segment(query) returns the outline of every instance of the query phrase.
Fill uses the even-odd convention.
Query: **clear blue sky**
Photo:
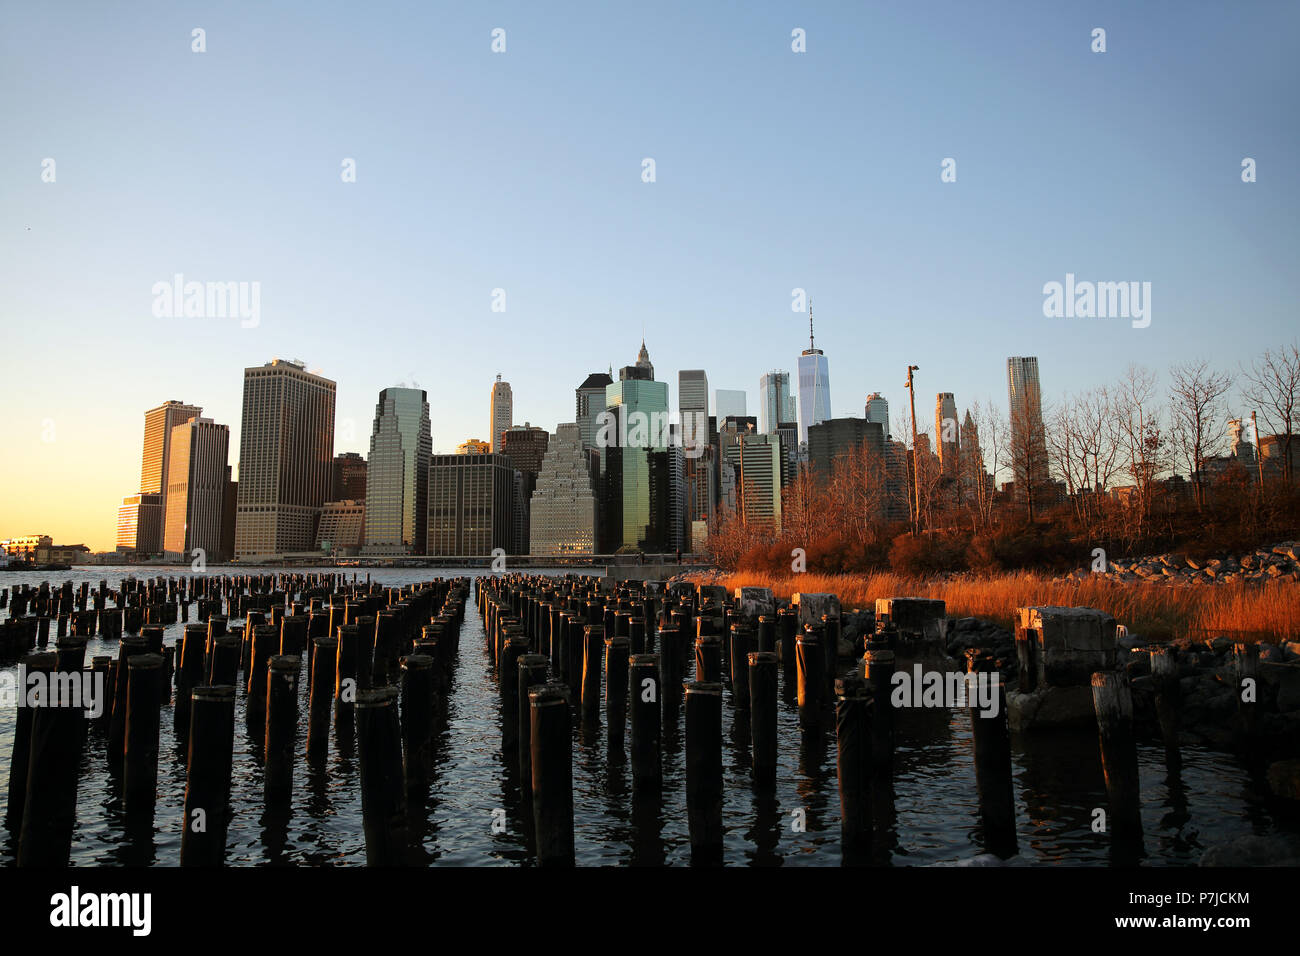
[[[175,397],[232,426],[232,464],[237,456],[243,367],[296,356],[338,382],[339,449],[365,452],[379,389],[412,379],[430,391],[435,450],[487,435],[489,388],[497,371],[513,384],[517,420],[550,427],[573,418],[573,389],[589,371],[632,363],[642,335],[675,407],[678,368],[705,367],[712,388],[745,388],[755,403],[758,377],[772,367],[793,371],[808,323],[789,309],[792,287],[810,291],[830,365],[832,412],[858,414],[873,389],[901,406],[906,364],[918,363],[918,404],[929,417],[937,390],[1006,404],[1005,357],[1039,355],[1046,398],[1115,379],[1130,360],[1165,370],[1171,362],[1205,356],[1225,369],[1296,336],[1300,4],[1290,3],[491,3],[4,3],[0,8],[0,306],[4,360],[0,536],[39,531],[110,548],[116,504],[138,486],[143,409]],[[1044,318],[1042,286],[1070,272],[1083,279],[1151,281],[1152,322]],[[154,318],[151,287],[178,272],[193,280],[261,282],[261,324],[244,330],[236,319]],[[1107,53],[1090,52],[1092,28],[1107,30]],[[957,183],[939,182],[944,157],[957,160]],[[1241,183],[1240,163],[1257,160],[1258,183]],[[356,159],[357,183],[339,181],[343,158]],[[191,53],[192,28],[205,29],[207,52]],[[494,27],[506,29],[506,53],[490,52]],[[506,289],[506,313],[490,311],[493,288]],[[806,30],[807,53],[791,52],[793,28]],[[641,182],[642,158],[655,159],[657,182]],[[57,182],[40,181],[44,158],[56,160]]]

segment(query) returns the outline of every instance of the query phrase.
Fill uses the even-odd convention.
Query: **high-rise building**
[[[651,539],[651,454],[665,451],[668,439],[668,383],[653,381],[653,368],[643,341],[636,365],[620,369],[620,380],[607,386],[605,402],[608,414],[597,431],[597,448],[600,453],[604,506],[601,519],[606,553],[625,547],[647,550],[655,544]]]
[[[221,554],[223,516],[228,469],[229,427],[197,416],[173,428],[170,436],[167,469],[168,482],[164,522],[164,553],[169,560],[189,560],[195,550],[202,550],[205,561],[225,560],[230,556]]]
[[[781,443],[778,435],[771,433],[756,433],[748,431],[728,431],[723,435],[724,453],[736,479],[736,508],[746,526],[759,527],[774,533],[780,533],[782,507],[781,484]]]
[[[883,428],[886,439],[890,438],[889,407],[888,402],[879,392],[874,392],[867,397],[864,413],[865,419],[880,424]]]
[[[831,419],[828,361],[822,350],[816,348],[813,333],[813,315],[810,301],[809,305],[810,325],[810,348],[803,351],[798,360],[799,398],[799,422],[800,442],[808,442],[808,429],[812,425]]]
[[[534,555],[594,554],[597,541],[597,500],[583,444],[580,426],[576,423],[559,424],[544,453],[530,504],[529,553]]]
[[[705,370],[693,369],[679,371],[679,414],[683,439],[683,521],[686,535],[691,535],[697,522],[703,523],[705,530],[713,517],[716,494],[716,467],[709,442],[708,385]]]
[[[960,496],[965,501],[981,500],[981,489],[987,494],[991,492],[993,485],[991,476],[987,475],[977,427],[968,409],[961,428],[959,459]]]
[[[509,552],[514,540],[513,518],[514,510],[515,469],[508,456],[492,453],[474,454],[432,455],[429,473],[429,509],[426,554],[433,556],[487,556],[497,549]]]
[[[332,491],[332,476],[336,382],[307,371],[302,363],[277,359],[263,366],[245,368],[240,449],[235,551],[237,559],[314,550],[316,523],[320,509]]]
[[[790,377],[787,371],[773,370],[759,378],[759,401],[758,428],[761,433],[771,433],[776,431],[781,422],[797,421],[797,407],[795,397],[790,388]]]
[[[476,438],[472,438],[460,443],[457,447],[457,454],[487,454],[491,452],[491,448],[489,443]]]
[[[884,458],[885,432],[878,423],[856,418],[835,418],[810,426],[807,444],[807,459],[817,481],[827,481],[831,476],[836,460],[857,451],[865,444],[878,456],[877,460],[883,465]]]
[[[145,421],[140,488],[140,494],[159,494],[162,517],[157,526],[157,538],[139,538],[137,550],[154,553],[164,551],[163,528],[165,521],[168,480],[166,471],[169,460],[170,440],[173,428],[202,414],[202,408],[174,400],[170,400],[145,412]]]
[[[596,447],[597,423],[599,416],[605,409],[606,388],[614,381],[611,374],[595,372],[589,375],[575,391],[575,416],[580,432],[584,449],[592,449]]]
[[[715,393],[715,415],[720,424],[730,417],[737,417],[742,418],[747,416],[747,396],[744,390],[718,389]]]
[[[959,471],[960,436],[956,405],[953,393],[943,392],[937,394],[935,416],[935,439],[942,474],[948,478],[955,478]]]
[[[1009,357],[1007,362],[1010,420],[1010,437],[1012,474],[1016,498],[1024,500],[1029,489],[1037,487],[1047,481],[1048,472],[1045,434],[1041,406],[1041,390],[1037,357]]]
[[[160,553],[162,548],[164,521],[161,493],[143,493],[124,497],[118,512],[116,551],[123,552]]]
[[[686,444],[699,443],[708,443],[708,386],[707,375],[703,369],[679,370],[679,419],[681,423],[683,439]]]
[[[235,533],[238,502],[238,482],[233,480],[231,466],[227,465],[225,472],[225,480],[223,494],[221,549],[222,560],[229,561],[235,554]]]
[[[333,463],[332,501],[352,500],[364,501],[366,497],[367,462],[360,454],[353,452],[346,452],[335,456]]]
[[[503,434],[502,452],[510,458],[516,470],[515,517],[515,529],[517,538],[511,549],[511,553],[527,554],[530,543],[531,500],[549,441],[549,433],[526,422],[523,426],[514,425]]]
[[[432,453],[430,414],[426,391],[407,387],[390,387],[381,391],[376,407],[369,454],[365,503],[365,551],[374,554],[422,554],[427,535],[429,461]]]
[[[510,384],[502,380],[502,376],[498,374],[491,390],[490,421],[490,435],[488,440],[493,452],[500,451],[501,436],[513,423],[513,398]]]

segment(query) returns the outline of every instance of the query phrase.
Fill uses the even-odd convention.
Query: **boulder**
[[[1273,762],[1268,768],[1267,773],[1268,785],[1273,794],[1281,798],[1293,801],[1300,801],[1300,759],[1290,759]]]
[[[1097,609],[1044,606],[1018,608],[1018,635],[1022,633],[1032,642],[1039,683],[1054,687],[1083,685],[1089,687],[1092,672],[1112,670],[1116,662],[1116,622],[1111,615]]]
[[[763,587],[740,587],[735,589],[736,616],[754,623],[760,615],[774,615],[776,609],[775,600],[771,589]]]
[[[820,625],[823,615],[840,616],[840,603],[837,595],[822,593],[797,592],[792,595],[792,603],[798,610],[800,628],[808,624]]]
[[[1209,847],[1201,858],[1200,867],[1215,867],[1300,866],[1300,839],[1288,834],[1273,834],[1268,836],[1248,835]]]

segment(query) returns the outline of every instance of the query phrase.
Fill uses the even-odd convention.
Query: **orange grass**
[[[778,597],[788,599],[795,591],[836,593],[845,607],[873,608],[875,598],[905,596],[943,599],[949,616],[987,618],[1011,630],[1017,607],[1043,605],[1091,607],[1106,611],[1136,634],[1155,640],[1225,636],[1247,641],[1300,639],[1300,583],[1272,581],[1261,583],[1238,582],[1177,588],[1151,584],[1122,583],[1098,575],[1077,582],[1061,581],[1026,571],[989,576],[970,575],[948,578],[911,577],[888,572],[871,574],[776,574],[760,571],[730,573],[720,582],[730,590],[742,586],[770,587]],[[704,574],[691,579],[712,584]]]

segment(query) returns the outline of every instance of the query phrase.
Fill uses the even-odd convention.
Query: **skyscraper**
[[[168,480],[164,525],[164,552],[171,560],[188,560],[196,549],[202,550],[205,560],[215,561],[229,558],[222,553],[222,529],[229,441],[229,427],[195,416],[185,423],[173,427],[169,442],[167,474]]]
[[[498,548],[508,552],[513,542],[514,482],[515,471],[508,457],[493,453],[432,455],[429,473],[429,510],[426,554],[433,556],[486,556]]]
[[[501,436],[513,423],[513,403],[511,386],[498,374],[491,390],[490,427],[489,444],[493,452],[500,451]]]
[[[529,554],[536,555],[590,554],[595,551],[597,539],[597,503],[579,426],[575,423],[557,424],[556,434],[549,442],[542,460],[531,502]]]
[[[720,425],[729,417],[747,417],[747,397],[744,390],[719,389],[715,391],[715,413],[717,420]]]
[[[1016,498],[1022,501],[1047,479],[1046,441],[1041,408],[1041,392],[1037,357],[1009,357],[1007,361],[1011,442],[1011,463]]]
[[[611,552],[623,547],[644,548],[649,540],[651,529],[651,454],[666,449],[668,418],[668,383],[653,381],[653,368],[643,341],[636,365],[620,369],[620,380],[607,385],[605,403],[609,414],[597,431],[596,445],[601,455],[601,470],[605,504],[602,514],[605,547]]]
[[[708,389],[707,377],[704,370],[693,369],[679,371],[679,412],[683,442],[683,486],[682,491],[684,532],[689,542],[692,533],[704,534],[713,514],[716,479],[716,469],[709,440]]]
[[[883,428],[886,439],[890,438],[889,407],[888,402],[879,392],[873,392],[867,398],[864,413],[865,419],[880,424]]]
[[[759,384],[759,400],[758,429],[760,433],[771,433],[776,431],[781,423],[797,421],[796,399],[790,389],[789,372],[774,370],[760,377]]]
[[[511,547],[511,553],[526,554],[530,546],[531,500],[549,441],[549,433],[526,422],[523,426],[514,425],[503,434],[502,452],[509,457],[516,471],[515,518],[515,528],[517,539]]]
[[[947,478],[955,478],[959,470],[959,459],[960,439],[956,405],[953,393],[943,392],[937,394],[935,416],[935,439],[938,452],[941,473]]]
[[[813,315],[811,301],[809,307],[810,331],[810,342],[809,349],[802,351],[798,361],[799,395],[799,425],[800,441],[805,444],[808,439],[808,429],[810,425],[821,423],[831,418],[828,361],[822,350],[816,348],[813,333]]]
[[[368,463],[365,504],[365,549],[372,553],[421,554],[427,537],[428,473],[432,447],[430,413],[425,390],[403,387],[390,387],[381,391],[375,412]]]
[[[264,366],[245,368],[240,446],[235,549],[237,558],[314,550],[316,521],[321,507],[332,491],[332,475],[336,382],[307,371],[302,363],[275,359]]]
[[[612,375],[595,371],[589,375],[575,391],[575,420],[579,427],[583,448],[588,450],[596,447],[597,417],[605,410],[606,389],[613,382]]]
[[[135,549],[147,552],[162,552],[168,481],[166,469],[169,461],[170,440],[173,428],[202,414],[202,409],[173,399],[145,412],[140,494],[160,494],[159,505],[161,510],[156,527],[152,521],[140,526],[146,529],[146,535],[138,538]]]
[[[774,533],[779,533],[781,526],[781,443],[778,435],[729,430],[723,435],[725,460],[731,465],[738,482],[736,490],[738,512],[747,526],[763,528]]]
[[[330,500],[335,501],[351,500],[364,501],[366,496],[367,461],[359,453],[347,452],[335,456],[333,463],[333,487]]]

